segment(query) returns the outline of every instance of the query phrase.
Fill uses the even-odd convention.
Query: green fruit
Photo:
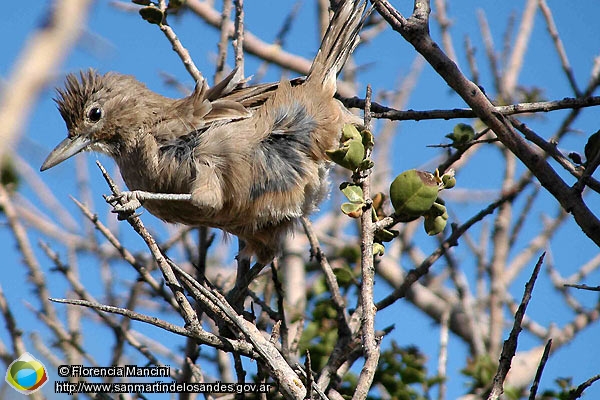
[[[439,189],[438,184],[433,174],[422,171],[418,171],[413,169],[404,172],[396,177],[390,186],[390,199],[397,215],[408,218],[421,216],[429,210],[437,198]]]

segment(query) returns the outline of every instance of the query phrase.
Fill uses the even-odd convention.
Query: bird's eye
[[[87,116],[90,121],[96,123],[94,122],[98,122],[101,119],[102,115],[102,109],[98,107],[92,107],[88,112]]]

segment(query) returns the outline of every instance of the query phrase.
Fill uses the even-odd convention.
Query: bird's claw
[[[116,195],[106,196],[106,200],[113,208],[112,212],[118,214],[118,220],[125,220],[131,217],[135,217],[141,215],[141,214],[135,212],[137,209],[143,207],[140,201],[137,197],[135,191],[126,191]]]

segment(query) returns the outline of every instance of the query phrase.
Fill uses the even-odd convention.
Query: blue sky
[[[57,79],[58,86],[64,73],[90,67],[105,72],[111,70],[134,75],[154,90],[168,96],[177,97],[178,93],[165,85],[159,74],[166,71],[191,88],[194,83],[158,28],[143,21],[137,14],[118,11],[106,1],[97,1],[80,45],[70,54]],[[600,25],[596,22],[600,11],[600,3],[595,1],[569,2],[554,0],[549,2],[580,87],[587,83],[594,57],[600,54]],[[469,34],[476,47],[482,85],[492,91],[489,71],[478,29],[476,10],[484,8],[498,49],[507,19],[523,5],[522,0],[499,6],[500,2],[465,0],[451,3],[448,14],[456,21],[452,28],[460,67],[467,71],[462,43],[465,35]],[[364,85],[371,82],[375,92],[392,89],[397,82],[397,75],[408,73],[415,51],[395,33],[388,29],[372,45],[358,50],[360,59],[367,66],[359,75],[362,96]],[[545,99],[559,99],[573,95],[562,73],[541,16],[538,15],[519,83],[527,87],[542,86]],[[390,168],[399,173],[404,169],[430,165],[439,152],[424,146],[442,142],[455,123],[451,121],[405,122],[400,126],[393,150],[398,156]],[[37,103],[18,149],[19,153],[37,169],[51,148],[65,136],[64,124],[51,99],[54,90],[49,86]],[[29,35],[46,13],[47,1],[10,1],[4,8],[0,34],[4,38],[0,58],[0,76],[6,78]],[[559,376],[573,376],[576,384],[598,373],[600,326],[594,325],[582,333],[575,342],[557,352],[547,365],[542,387],[553,387],[552,378]],[[412,326],[398,325],[391,336],[401,344],[416,344],[429,354],[432,373],[435,365],[439,328],[408,303],[400,302],[379,314],[377,321],[379,328],[397,322],[398,314]],[[193,16],[188,14],[170,21],[198,67],[212,81],[218,33]],[[35,319],[22,303],[29,295],[22,292],[25,278],[12,236],[4,228],[0,233],[0,248],[5,256],[5,272],[0,281],[12,306],[19,310],[23,328],[35,327]],[[551,248],[551,259],[565,276],[598,253],[598,248],[571,223],[561,228]],[[463,103],[429,67],[425,66],[407,108],[419,109],[464,107]],[[272,40],[293,3],[263,0],[264,6],[249,5],[246,12],[246,27],[265,41]],[[286,42],[286,49],[310,59],[318,46],[312,3],[305,2]],[[554,321],[560,325],[570,319],[568,311],[546,278],[541,278],[535,290],[530,312],[542,322]],[[502,171],[497,168],[498,153],[486,152],[473,161],[474,167],[460,173],[459,186],[493,191]],[[61,202],[69,203],[68,195],[75,191],[71,172],[75,164],[71,160],[41,175]],[[586,136],[597,130],[600,111],[589,108],[573,125],[581,132],[560,143],[561,150],[582,152]],[[544,137],[550,137],[567,113],[561,110],[528,122]],[[457,371],[463,367],[464,349],[458,338],[452,338],[449,371]],[[107,192],[102,180],[92,165],[97,156],[84,155],[89,161],[97,208],[104,207],[99,194]],[[547,198],[537,203],[533,211],[538,215],[527,227],[533,233],[543,214],[555,215],[555,203]],[[463,379],[453,372],[449,384],[449,399],[464,392]],[[464,219],[486,204],[475,202],[469,205],[457,204],[453,210]],[[576,296],[585,306],[592,307],[598,297],[591,293],[580,293]],[[517,299],[528,276],[527,270],[515,284],[512,293]],[[260,62],[250,56],[246,60],[246,74],[252,74]],[[525,334],[520,343],[520,349],[527,349],[539,343]],[[279,80],[280,69],[271,67],[264,80]],[[399,10],[408,13],[412,7],[412,2],[394,1]],[[600,397],[600,385],[588,390],[588,398]],[[63,294],[63,279],[55,279],[53,289]],[[458,258],[468,265],[467,253],[458,248],[456,252]],[[600,277],[597,273],[586,283],[597,286]],[[90,333],[100,344],[104,331]],[[600,210],[598,197],[591,202],[593,210]],[[382,297],[387,286],[380,282],[378,296]],[[66,207],[78,216],[74,206],[70,204]],[[46,260],[45,268],[50,270],[50,262]],[[435,28],[431,35],[439,38]],[[130,271],[123,274],[134,279]]]

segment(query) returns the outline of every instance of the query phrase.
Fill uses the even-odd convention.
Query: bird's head
[[[58,109],[66,124],[68,131],[68,137],[60,142],[43,163],[41,171],[48,169],[60,163],[82,151],[89,150],[99,151],[113,156],[117,155],[121,147],[137,130],[148,107],[143,103],[154,94],[132,76],[110,73],[102,75],[93,70],[89,70],[76,75],[71,73],[67,76],[64,89],[58,89],[56,100]]]

